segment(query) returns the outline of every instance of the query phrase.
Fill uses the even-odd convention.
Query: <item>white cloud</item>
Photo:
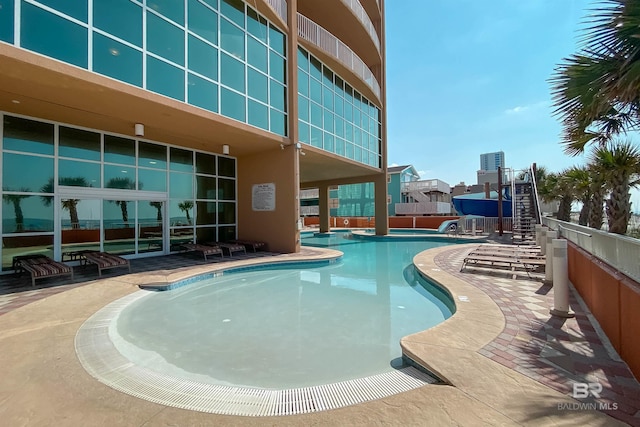
[[[421,178],[422,179],[426,179],[431,178],[432,171],[430,170],[420,170],[416,172],[418,173],[418,174]]]
[[[549,102],[545,101],[541,101],[539,102],[527,105],[513,107],[504,111],[505,114],[510,115],[518,114],[522,114],[528,111],[536,110],[547,106]]]
[[[388,166],[391,167],[395,167],[400,165],[398,164],[394,162],[395,163],[392,163]]]

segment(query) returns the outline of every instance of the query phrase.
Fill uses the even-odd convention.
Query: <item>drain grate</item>
[[[86,321],[78,331],[75,341],[76,352],[81,363],[87,372],[99,381],[114,389],[139,398],[160,404],[190,410],[220,414],[248,416],[272,416],[301,414],[338,408],[381,398],[437,382],[434,378],[412,367],[408,367],[368,377],[319,386],[281,390],[235,387],[201,383],[159,373],[132,363],[117,350],[109,338],[109,325],[127,305],[146,295],[147,291],[139,291],[114,302],[99,311]]]

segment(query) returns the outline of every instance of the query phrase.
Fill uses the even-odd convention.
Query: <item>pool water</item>
[[[134,363],[159,372],[206,383],[272,389],[294,388],[325,384],[387,372],[399,364],[401,353],[399,342],[402,337],[431,327],[452,316],[451,302],[440,292],[431,293],[434,288],[417,277],[412,265],[414,255],[426,249],[447,244],[442,242],[406,242],[350,240],[344,233],[330,237],[306,237],[303,244],[335,248],[345,253],[341,262],[316,268],[303,267],[261,270],[227,274],[170,291],[151,293],[126,307],[110,327],[110,336],[118,351]]]

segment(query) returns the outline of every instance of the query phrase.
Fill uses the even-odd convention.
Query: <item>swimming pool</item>
[[[427,242],[365,241],[348,239],[348,234],[341,233],[326,237],[304,237],[303,244],[337,249],[344,252],[342,262],[321,267],[304,267],[275,268],[229,274],[198,282],[167,292],[151,293],[127,305],[109,327],[109,337],[119,352],[134,364],[154,371],[203,383],[269,389],[285,389],[333,383],[393,371],[400,363],[401,352],[399,342],[402,337],[431,327],[451,316],[453,307],[445,294],[417,277],[412,266],[413,255],[426,249],[449,244],[445,242]]]

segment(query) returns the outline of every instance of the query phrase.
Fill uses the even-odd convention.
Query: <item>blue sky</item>
[[[585,17],[597,3],[584,0],[386,0],[387,65],[388,151],[389,164],[413,164],[424,179],[439,178],[452,185],[462,181],[468,184],[476,184],[476,172],[480,166],[480,153],[505,151],[506,167],[521,169],[535,162],[553,172],[586,162],[584,156],[572,157],[565,155],[559,142],[561,131],[559,121],[552,114],[549,78],[559,61],[578,50]],[[634,211],[640,207],[640,195],[633,193]]]

